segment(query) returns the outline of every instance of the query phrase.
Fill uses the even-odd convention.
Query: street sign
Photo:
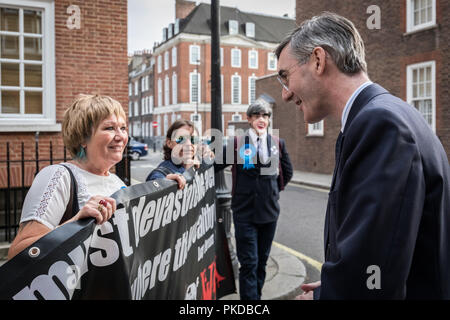
[[[153,121],[152,123],[152,127],[155,128],[159,127],[158,126],[158,122],[157,121]]]

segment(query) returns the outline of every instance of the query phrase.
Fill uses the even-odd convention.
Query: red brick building
[[[154,101],[153,118],[159,125],[151,135],[163,137],[167,129],[177,118],[192,119],[202,133],[210,127],[211,98],[210,93],[211,89],[210,80],[211,72],[210,5],[203,3],[195,6],[195,2],[190,1],[176,0],[176,22],[163,29],[163,41],[154,47]],[[276,59],[272,52],[275,47],[296,25],[293,19],[243,12],[236,8],[220,7],[222,103],[223,119],[223,128],[227,129],[229,121],[244,119],[248,106],[256,97],[255,79],[276,71]]]
[[[154,67],[153,69],[154,60],[150,51],[143,50],[145,51],[135,52],[131,58],[128,66],[129,76],[129,135],[144,141],[149,142],[152,132],[153,111],[154,79]]]
[[[50,159],[50,151],[54,159],[62,159],[61,123],[64,111],[78,93],[96,93],[110,96],[120,101],[128,113],[127,33],[127,0],[106,1],[102,0],[83,1],[53,0],[0,0],[0,66],[1,70],[0,93],[0,188],[7,186],[6,165],[6,142],[10,145],[9,156],[10,160],[21,160],[21,143],[24,143],[24,159],[36,159],[35,138],[39,139],[39,159]],[[10,179],[11,186],[21,185],[22,177],[19,163],[10,163],[12,172]],[[30,185],[35,172],[34,162],[25,165],[24,185]],[[40,164],[41,167],[49,163],[49,161]]]
[[[450,2],[442,0],[424,0],[379,1],[359,0],[340,1],[334,0],[320,0],[316,1],[296,0],[296,19],[298,24],[324,11],[331,11],[343,15],[355,23],[365,43],[369,77],[372,81],[380,84],[392,93],[420,110],[443,145],[450,159]],[[289,152],[296,170],[324,173],[332,173],[334,166],[334,144],[340,129],[340,122],[329,118],[316,125],[308,125],[304,123],[302,113],[292,104],[285,104],[281,98],[281,89],[274,76],[257,80],[257,94],[268,93],[277,101],[274,111],[274,128],[280,128],[280,136],[286,139]]]

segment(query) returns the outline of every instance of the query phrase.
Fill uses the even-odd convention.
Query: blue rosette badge
[[[253,163],[252,164],[252,159],[256,154],[256,147],[250,144],[246,144],[241,147],[239,152],[240,158],[244,160],[244,164],[243,169],[247,170],[255,167]]]

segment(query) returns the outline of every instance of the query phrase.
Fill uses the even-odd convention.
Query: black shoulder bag
[[[60,164],[63,166],[67,169],[70,175],[71,179],[71,191],[70,198],[63,216],[59,224],[60,225],[70,219],[78,213],[79,209],[78,199],[77,192],[77,183],[72,171],[71,170],[68,165]]]

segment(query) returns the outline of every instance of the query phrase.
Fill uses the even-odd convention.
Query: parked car
[[[138,141],[133,138],[130,138],[130,155],[132,160],[139,160],[141,156],[146,156],[148,153],[148,146],[146,143],[142,143]]]

